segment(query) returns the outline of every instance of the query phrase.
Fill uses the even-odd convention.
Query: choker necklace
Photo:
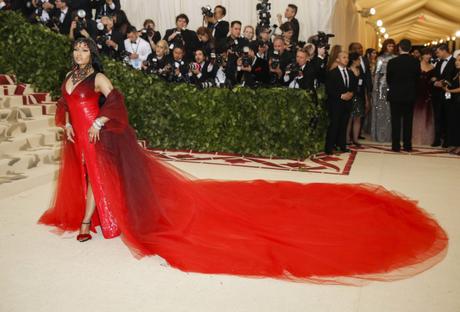
[[[72,72],[71,76],[72,82],[74,86],[79,82],[86,78],[88,75],[93,69],[92,65],[90,64],[88,64],[82,68],[79,67]]]

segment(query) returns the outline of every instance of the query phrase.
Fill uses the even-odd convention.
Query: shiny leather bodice
[[[100,93],[94,90],[94,82],[96,73],[93,73],[74,87],[73,91],[69,94],[66,89],[67,78],[62,85],[62,93],[64,96],[67,103],[71,121],[71,123],[74,129],[76,137],[80,144],[89,143],[88,138],[88,131],[92,124],[99,114],[99,101]]]

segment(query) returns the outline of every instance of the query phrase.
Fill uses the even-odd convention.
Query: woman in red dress
[[[99,225],[105,238],[120,236],[136,256],[160,255],[172,266],[184,271],[229,274],[334,283],[348,283],[359,284],[367,280],[394,280],[414,275],[428,269],[442,259],[447,249],[448,237],[436,221],[410,201],[379,186],[360,184],[331,184],[317,183],[303,184],[285,181],[270,182],[262,180],[234,181],[199,180],[158,159],[138,145],[134,131],[129,125],[123,96],[98,69],[96,47],[92,41],[81,39],[74,43],[75,68],[68,76],[62,86],[63,97],[57,102],[56,123],[66,129],[61,166],[55,197],[50,208],[38,222],[57,227],[62,231],[80,231],[78,239],[84,242],[91,238],[90,231],[96,232]],[[107,97],[101,108],[98,103],[101,95]]]

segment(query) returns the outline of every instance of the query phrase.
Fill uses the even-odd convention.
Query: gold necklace
[[[79,67],[73,71],[71,77],[73,85],[74,86],[87,77],[90,72],[91,72],[93,68],[91,64],[87,64],[82,68]]]

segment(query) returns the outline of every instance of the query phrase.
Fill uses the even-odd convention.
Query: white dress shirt
[[[452,57],[452,55],[451,55],[446,59],[444,59],[442,64],[441,66],[440,73],[442,74],[445,68]]]
[[[127,38],[124,42],[125,49],[127,52],[134,53],[138,54],[140,56],[136,59],[129,59],[129,64],[135,68],[137,69],[141,69],[142,62],[146,60],[149,54],[153,53],[152,52],[150,44],[142,38],[138,37],[136,41],[137,42],[132,42],[128,39]]]

